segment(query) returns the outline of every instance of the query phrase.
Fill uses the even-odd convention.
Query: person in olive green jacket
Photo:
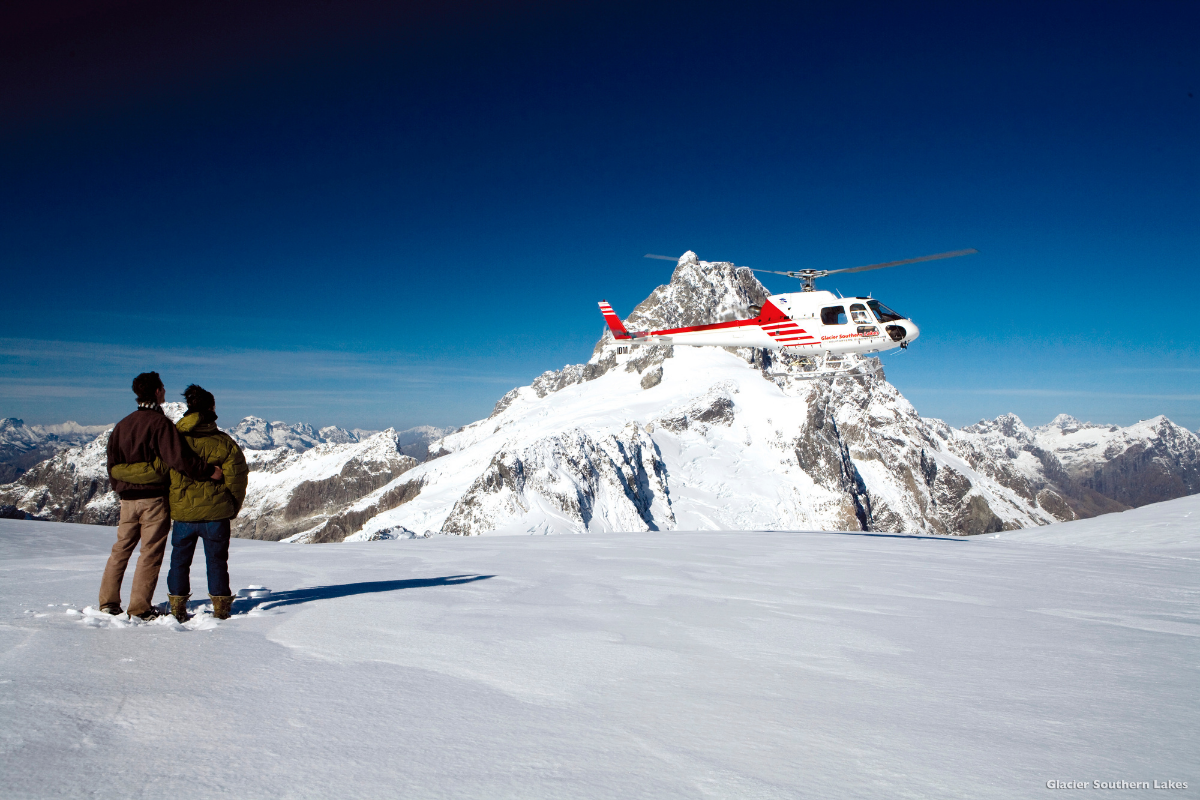
[[[230,522],[240,511],[247,489],[248,471],[244,455],[235,441],[216,426],[215,397],[200,386],[192,384],[183,393],[188,403],[187,414],[175,424],[188,446],[207,464],[221,467],[222,479],[197,481],[173,469],[169,470],[170,482],[168,497],[173,528],[171,564],[168,576],[168,587],[171,612],[181,623],[188,619],[187,602],[190,597],[190,570],[198,538],[203,541],[207,568],[208,588],[215,618],[225,619],[229,617],[233,599],[229,585],[228,556],[231,531]],[[121,464],[111,468],[114,476],[129,483],[153,483],[163,480],[166,470],[157,459],[151,463]]]

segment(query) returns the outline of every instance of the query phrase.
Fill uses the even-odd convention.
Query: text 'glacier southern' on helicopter
[[[905,348],[919,336],[919,329],[914,322],[871,297],[842,297],[815,288],[816,279],[838,273],[851,273],[966,255],[979,252],[972,248],[914,258],[835,270],[806,269],[786,272],[748,268],[757,271],[799,278],[803,284],[800,292],[770,295],[760,307],[750,307],[754,317],[655,331],[629,332],[607,301],[598,303],[620,351],[653,343],[692,346],[744,347],[784,350],[804,356],[809,376],[833,375],[861,368],[863,364],[856,356]],[[674,260],[661,256],[646,256]]]

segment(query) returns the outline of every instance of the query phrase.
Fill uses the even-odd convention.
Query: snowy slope
[[[243,419],[233,428],[228,431],[244,450],[268,450],[280,448],[287,448],[301,452],[321,444],[354,444],[373,436],[380,431],[360,429],[346,429],[334,426],[323,427],[318,430],[306,423],[289,424],[281,421],[269,422],[261,418],[251,416]],[[401,452],[422,461],[426,458],[429,445],[454,429],[432,426],[418,426],[397,432],[396,438]]]
[[[19,477],[17,481],[0,487],[0,503],[9,504],[44,519],[116,526],[120,515],[119,498],[110,490],[107,472],[107,448],[111,425],[87,444],[63,450],[53,457],[40,463]],[[178,421],[187,409],[183,403],[169,402],[162,405],[165,414],[173,421]]]
[[[95,526],[0,521],[0,765],[5,797],[177,797],[502,798],[1026,798],[1042,796],[1048,780],[1187,781],[1172,797],[1194,797],[1200,770],[1197,664],[1200,659],[1200,584],[1193,561],[999,538],[939,539],[889,535],[777,532],[652,532],[560,537],[451,537],[306,548],[237,539],[230,550],[234,587],[268,586],[266,597],[238,599],[232,620],[122,626],[81,611],[92,604],[113,531]],[[1038,530],[1045,534],[1131,518],[1130,513]],[[194,565],[195,611],[203,609],[203,565]]]
[[[1086,518],[1200,491],[1200,438],[1161,417],[1127,428],[1080,423],[1064,415],[1047,426],[1032,430],[1011,414],[960,429],[921,416],[879,372],[872,376],[804,381],[796,357],[748,349],[646,347],[619,355],[605,333],[588,362],[545,373],[501,398],[491,416],[453,432],[430,427],[382,434],[245,419],[234,429],[253,465],[247,509],[234,525],[240,536],[310,542],[388,538],[438,532],[459,534],[706,529],[843,529],[973,535]],[[669,284],[657,288],[626,320],[632,329],[673,327],[744,315],[767,295],[750,271],[727,263],[702,261],[690,252],[680,259]],[[106,521],[103,513],[82,514],[104,486],[78,479],[73,464],[47,462],[37,474],[0,489],[0,502],[58,520]],[[415,468],[403,455],[426,462]]]
[[[997,537],[1007,540],[1094,547],[1153,555],[1167,555],[1200,561],[1200,494],[1149,505],[1116,514],[1029,530],[1005,532]]]
[[[1048,425],[1033,429],[1038,445],[1055,454],[1072,477],[1092,489],[1129,506],[1138,506],[1200,492],[1200,436],[1173,423],[1161,415],[1127,427],[1082,423],[1063,413]]]
[[[422,480],[423,489],[415,499],[368,522],[362,533],[389,526],[456,533],[761,528],[924,530],[960,532],[981,520],[980,530],[1046,524],[1056,518],[1017,491],[972,466],[952,451],[939,428],[923,420],[889,383],[873,378],[843,379],[832,394],[828,381],[770,380],[740,356],[715,348],[679,348],[661,353],[661,363],[643,365],[643,372],[662,370],[661,382],[647,389],[631,361],[617,357],[614,367],[599,377],[538,397],[537,383],[510,396],[500,412],[441,440],[442,455],[405,475],[404,481]]]
[[[246,506],[234,526],[238,535],[255,538],[283,538],[326,522],[353,501],[416,464],[416,460],[427,456],[428,445],[450,429],[423,426],[402,431],[375,432],[326,427],[305,440],[312,426],[277,423],[257,424],[256,418],[246,418],[236,429],[252,472]],[[43,519],[115,525],[119,517],[119,498],[109,490],[106,466],[107,429],[88,445],[69,449],[36,466],[13,483],[0,487],[0,506],[8,505]],[[165,403],[164,410],[174,422],[187,410],[183,403]],[[273,449],[250,446],[267,442]],[[263,438],[269,434],[285,444]]]
[[[403,504],[381,501],[399,482],[361,500],[356,507],[369,517],[355,537],[369,538],[392,529],[466,534],[711,528],[812,528],[974,534],[1015,529],[1120,510],[1127,506],[1075,479],[1018,419],[1011,415],[959,431],[938,420],[921,419],[897,390],[880,377],[839,378],[838,382],[801,380],[794,358],[759,351],[654,347],[617,355],[604,337],[589,362],[546,373],[502,398],[492,416],[443,438],[430,461],[403,478],[405,484],[420,480],[421,492]],[[702,262],[689,252],[680,261],[669,285],[660,287],[629,316],[632,328],[680,326],[742,313],[765,294],[750,272],[726,263]],[[1185,464],[1190,451],[1176,453]]]
[[[234,522],[234,535],[246,538],[277,540],[307,533],[306,541],[342,540],[350,532],[342,530],[349,524],[341,514],[354,501],[412,469],[418,462],[399,451],[396,431],[389,429],[357,442],[342,445],[320,444],[302,453],[288,448],[245,452],[251,470],[247,495],[242,511]]]
[[[26,425],[23,420],[15,418],[0,419],[0,484],[14,480],[30,467],[68,448],[83,446],[108,429],[111,425],[84,426],[72,421],[50,425]]]

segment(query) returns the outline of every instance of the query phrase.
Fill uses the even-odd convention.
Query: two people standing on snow
[[[116,425],[109,437],[108,470],[113,490],[121,497],[121,514],[117,540],[106,566],[100,593],[100,610],[120,615],[120,588],[128,561],[140,539],[142,549],[135,572],[129,607],[129,615],[149,620],[159,615],[152,602],[171,521],[175,520],[171,566],[168,578],[171,612],[181,622],[188,618],[186,607],[190,592],[190,568],[198,538],[204,542],[210,596],[216,618],[228,618],[232,602],[228,574],[230,520],[238,514],[245,497],[248,472],[243,454],[234,440],[216,427],[215,398],[199,386],[190,385],[183,395],[188,402],[187,414],[174,426],[161,410],[165,389],[156,371],[135,377],[133,385],[139,408]]]

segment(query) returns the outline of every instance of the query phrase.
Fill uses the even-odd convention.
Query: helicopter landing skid
[[[805,358],[800,361],[800,368],[797,372],[765,373],[767,378],[778,378],[782,377],[805,380],[831,377],[835,378],[844,375],[859,375],[866,376],[878,374],[881,366],[878,359],[862,359],[845,355],[831,355],[824,358],[814,357]]]

